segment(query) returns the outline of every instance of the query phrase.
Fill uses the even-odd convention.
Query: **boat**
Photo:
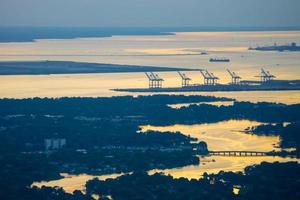
[[[211,58],[210,57],[209,62],[230,62],[230,59],[226,58]]]
[[[284,45],[277,45],[275,42],[274,45],[270,46],[264,46],[260,47],[260,46],[254,48],[250,47],[249,50],[266,51],[277,51],[281,52],[286,51],[300,51],[300,46],[296,46],[298,45],[294,42],[293,43]]]

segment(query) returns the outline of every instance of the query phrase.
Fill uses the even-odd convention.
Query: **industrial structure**
[[[190,84],[191,78],[187,77],[186,74],[179,71],[178,72],[178,73],[182,80],[182,87],[186,87],[190,86]]]
[[[149,81],[149,88],[162,88],[162,83],[164,80],[157,75],[159,74],[155,74],[152,72],[145,72],[146,75]]]
[[[236,74],[228,69],[227,70],[231,77],[231,82],[228,84],[220,84],[216,82],[220,79],[212,73],[205,69],[200,70],[204,80],[204,84],[190,84],[191,79],[181,72],[176,72],[180,75],[182,82],[182,87],[174,87],[162,88],[162,83],[164,80],[157,75],[152,72],[145,73],[149,80],[149,88],[141,88],[119,89],[114,89],[115,91],[138,92],[149,92],[150,88],[152,92],[181,92],[204,91],[208,92],[221,91],[258,91],[281,90],[300,90],[300,80],[274,80],[276,77],[266,70],[262,68],[259,76],[254,76],[260,78],[260,81],[250,80],[241,80],[241,77]]]
[[[236,74],[237,73],[230,71],[228,68],[227,71],[230,75],[231,77],[231,84],[236,85],[236,84],[240,84],[241,77]]]
[[[201,75],[202,74],[204,81],[204,85],[206,85],[210,84],[210,77],[207,71],[208,70],[200,70]]]
[[[213,74],[214,73],[210,73],[208,72],[210,76],[212,81],[212,85],[218,84],[217,83],[217,81],[220,79]]]
[[[48,138],[50,139],[46,139],[44,140],[45,146],[45,150],[47,151],[56,150],[60,149],[66,145],[66,139],[64,138]]]
[[[200,72],[202,74],[204,81],[204,85],[213,85],[217,84],[217,80],[219,80],[219,78],[214,75],[214,74],[207,71],[208,70],[201,69]]]
[[[267,155],[271,156],[272,155],[268,152],[251,151],[209,151],[209,155],[226,156],[240,156],[238,157],[244,156],[242,157],[251,156],[269,156]]]
[[[261,68],[261,72],[259,76],[255,76],[257,77],[261,77],[260,78],[261,83],[266,83],[274,79],[275,78],[277,78],[273,75],[269,73],[271,72],[264,70],[266,69]]]

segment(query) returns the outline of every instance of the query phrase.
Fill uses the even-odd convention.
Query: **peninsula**
[[[90,73],[121,73],[132,72],[163,71],[179,71],[177,70],[185,71],[189,71],[190,69],[162,67],[147,66],[127,65],[110,64],[94,63],[81,62],[61,61],[49,61],[18,61],[4,62],[0,62],[0,75],[35,75],[58,74],[67,74]]]

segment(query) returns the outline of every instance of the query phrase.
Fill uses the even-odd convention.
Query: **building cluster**
[[[135,151],[139,151],[143,152],[151,150],[151,151],[170,152],[178,152],[182,151],[191,150],[195,151],[200,154],[205,154],[208,152],[208,148],[206,143],[202,141],[188,145],[182,145],[170,147],[158,146],[125,146],[121,145],[117,146],[113,145],[102,146],[101,149],[108,150],[118,150]]]
[[[48,151],[54,151],[60,149],[66,145],[66,139],[62,138],[51,138],[49,139],[45,139],[45,150]]]

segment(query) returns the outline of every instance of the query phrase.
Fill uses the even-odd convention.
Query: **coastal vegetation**
[[[289,155],[294,154],[298,157],[300,157],[300,136],[299,132],[300,128],[300,121],[295,121],[297,122],[287,123],[288,124],[282,123],[276,123],[272,124],[272,123],[263,124],[253,127],[249,127],[245,130],[247,133],[259,135],[263,135],[270,136],[268,135],[275,136],[279,136],[280,138],[280,147],[284,149],[291,149],[293,150],[289,152],[283,151],[280,153],[283,155]]]
[[[186,190],[186,197],[195,192],[196,188],[205,188],[197,193],[197,197],[206,198],[208,194],[213,194],[212,199],[218,199],[217,190],[228,199],[232,198],[232,184],[223,183],[221,179],[212,184],[207,180],[192,180],[182,179],[176,180],[170,177],[159,174],[149,176],[144,172],[153,169],[166,169],[200,164],[198,155],[208,155],[209,144],[178,132],[159,132],[151,131],[141,134],[139,127],[143,125],[159,125],[209,123],[233,119],[245,119],[271,123],[279,123],[288,122],[292,125],[285,127],[289,133],[293,130],[293,134],[288,134],[291,139],[287,140],[282,136],[282,143],[289,146],[298,147],[288,141],[298,142],[297,137],[297,126],[293,128],[299,119],[300,105],[289,105],[270,103],[235,102],[232,106],[217,106],[202,104],[174,109],[168,106],[168,104],[202,102],[227,101],[233,99],[201,96],[163,95],[133,97],[129,96],[104,98],[67,98],[51,99],[47,98],[19,99],[0,99],[0,106],[0,176],[4,181],[0,181],[0,199],[20,199],[20,195],[25,199],[81,199],[92,199],[92,193],[100,195],[113,195],[117,200],[120,195],[130,198],[135,191],[130,190],[132,180],[137,180],[135,184],[142,186],[136,192],[143,192],[145,185],[139,185],[140,182],[156,180],[167,181],[167,188],[153,187],[149,192],[150,199],[155,197],[154,192],[158,195],[165,190],[161,195],[171,198],[180,191]],[[59,178],[62,172],[74,174],[86,173],[98,175],[114,173],[134,172],[133,175],[128,175],[114,181],[100,182],[95,181],[88,184],[88,195],[77,190],[73,195],[65,193],[62,189],[44,187],[40,189],[29,187],[35,181],[49,180]],[[111,192],[116,186],[122,184],[128,190],[115,193]],[[99,183],[104,190],[97,189]],[[48,141],[52,141],[49,147]],[[212,192],[207,194],[206,190]]]
[[[155,174],[151,176],[144,172],[126,175],[113,179],[102,181],[95,179],[87,182],[87,195],[96,194],[104,198],[109,196],[113,199],[145,199],[149,200],[160,199],[217,199],[235,199],[239,200],[250,199],[300,199],[300,192],[298,192],[300,175],[300,166],[297,162],[281,163],[268,163],[264,162],[257,166],[250,166],[245,169],[245,173],[221,172],[217,174],[205,174],[202,179],[197,180],[195,179],[189,180],[185,178],[174,179],[170,176],[166,176],[162,174]],[[236,193],[233,192],[234,189],[238,189]]]
[[[0,75],[37,75],[60,74],[67,74],[90,73],[121,73],[136,72],[159,71],[188,71],[189,69],[161,67],[145,66],[126,65],[110,64],[94,63],[82,62],[60,61],[49,61],[44,61],[6,61],[8,62],[0,61]]]

